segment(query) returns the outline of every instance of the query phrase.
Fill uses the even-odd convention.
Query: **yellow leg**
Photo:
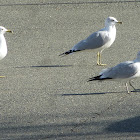
[[[0,78],[5,78],[5,76],[0,76]]]
[[[130,94],[130,91],[129,91],[127,83],[125,83],[126,89],[128,94]]]
[[[100,65],[100,53],[98,51],[97,56],[97,65]]]
[[[107,64],[102,64],[101,61],[101,55],[99,51],[97,54],[97,65],[101,66],[105,66]]]

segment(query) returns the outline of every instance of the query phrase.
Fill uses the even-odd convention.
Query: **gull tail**
[[[79,51],[81,50],[70,50],[68,51],[63,53],[58,56],[64,56],[69,54],[73,54],[71,53]]]
[[[98,75],[100,76],[96,76],[88,79],[90,80],[86,81],[88,82],[96,80],[102,80],[113,79],[108,77],[106,78],[101,78],[102,75]]]

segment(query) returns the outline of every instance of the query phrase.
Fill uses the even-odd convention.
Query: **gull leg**
[[[128,88],[127,81],[125,84],[128,95],[130,92]]]
[[[100,52],[98,52],[97,55],[97,65],[100,65]]]
[[[101,61],[101,52],[100,54],[100,64],[101,66],[105,66],[107,64],[102,64]]]
[[[105,66],[107,64],[102,64],[101,61],[101,53],[99,51],[97,54],[97,65],[101,66]]]

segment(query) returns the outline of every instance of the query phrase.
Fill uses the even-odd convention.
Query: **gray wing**
[[[103,31],[101,30],[96,32],[95,32],[89,36],[89,37],[84,40],[81,41],[75,45],[72,49],[73,50],[79,50],[92,49],[96,49],[101,47],[109,41],[110,41],[110,38],[108,36],[107,31]]]
[[[134,61],[126,61],[128,62],[121,63],[117,65],[114,67],[107,69],[103,72],[100,74],[102,74],[101,78],[110,78],[114,79],[125,78],[129,78],[135,75],[137,72],[138,71],[136,67],[135,68],[135,63],[132,62]]]

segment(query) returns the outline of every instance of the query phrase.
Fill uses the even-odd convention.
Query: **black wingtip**
[[[66,52],[59,55],[60,56],[64,56],[74,52],[73,50],[70,50]]]
[[[88,82],[96,80],[102,80],[100,77],[102,76],[100,75],[95,77],[89,78],[90,79],[86,82]]]
[[[66,52],[59,55],[60,56],[65,56],[72,53],[77,52],[82,50],[70,50]]]
[[[91,79],[87,80],[87,82],[93,81],[95,79],[89,78]]]
[[[58,56],[65,56],[65,53],[63,53]]]
[[[88,79],[90,80],[86,81],[88,82],[96,80],[102,80],[100,81],[105,80],[113,79],[109,77],[103,78],[100,77],[103,75],[98,75],[100,76],[96,76]]]

